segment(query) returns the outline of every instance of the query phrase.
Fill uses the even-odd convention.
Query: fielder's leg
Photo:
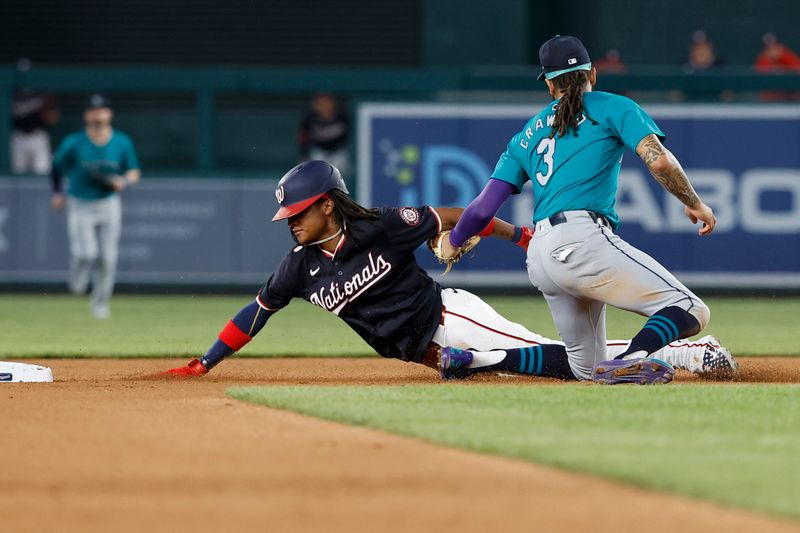
[[[594,239],[590,251],[595,256],[600,268],[613,273],[604,283],[588,286],[583,290],[587,296],[602,300],[617,307],[650,317],[643,328],[632,340],[628,348],[618,358],[630,356],[641,357],[651,355],[671,342],[694,335],[706,326],[710,318],[710,311],[704,303],[653,258],[632,246],[606,229],[602,228],[602,239]]]
[[[91,271],[98,258],[98,245],[95,232],[95,218],[91,205],[83,201],[69,197],[67,201],[67,225],[70,255],[69,290],[76,295],[85,294],[88,287]]]
[[[92,313],[96,318],[108,318],[110,314],[110,300],[113,292],[118,256],[118,249],[121,230],[121,205],[119,196],[115,195],[97,202],[101,221],[99,225],[100,257],[99,265],[95,273],[90,305]]]
[[[643,347],[642,338],[634,338],[626,352],[640,356],[630,362],[622,361],[603,362],[602,366],[595,365],[592,376],[595,381],[606,383],[663,383],[671,380],[675,370],[669,365],[656,359],[644,361],[643,357],[661,348],[670,341],[694,333],[699,322],[690,311],[702,317],[707,309],[700,301],[651,258],[623,241],[602,221],[596,221],[587,212],[567,212],[566,222],[553,227],[543,221],[537,225],[538,244],[535,236],[529,251],[530,277],[550,301],[561,293],[552,290],[551,285],[579,300],[602,302],[650,316],[664,311],[655,321],[664,321],[664,327],[670,327],[679,334],[658,344],[650,343]],[[569,329],[582,327],[582,320],[572,324],[570,318],[558,315],[570,311],[568,307],[556,311],[551,302],[551,311],[571,356],[569,336],[573,334]]]
[[[583,262],[575,260],[582,248],[582,241],[593,224],[587,213],[585,225],[562,224],[555,226],[544,224],[538,226],[528,250],[528,271],[531,282],[541,291],[547,302],[560,337],[565,344],[572,373],[579,379],[590,379],[593,365],[606,357],[605,304],[601,301],[582,296],[579,291],[585,277]]]
[[[580,380],[591,379],[592,370],[596,363],[606,358],[606,336],[605,305],[601,302],[579,299],[565,293],[563,294],[544,294],[551,311],[554,322],[565,345],[569,364],[573,374]]]

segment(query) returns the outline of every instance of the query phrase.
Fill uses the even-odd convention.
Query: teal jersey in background
[[[56,152],[53,163],[68,180],[67,193],[72,196],[87,200],[93,200],[107,197],[117,193],[98,187],[92,183],[89,176],[93,172],[104,174],[123,174],[130,169],[139,169],[139,162],[131,139],[125,134],[114,129],[109,140],[104,146],[98,146],[90,140],[85,131],[76,132],[65,138]]]
[[[520,132],[514,135],[498,161],[492,177],[512,184],[518,193],[528,179],[532,180],[534,195],[534,223],[564,211],[575,210],[591,210],[606,217],[615,230],[620,223],[615,208],[618,175],[624,150],[629,147],[633,152],[645,135],[654,134],[662,138],[664,134],[645,111],[632,100],[626,97],[603,92],[590,92],[583,95],[585,111],[576,133],[571,129],[562,137],[550,137],[557,101],[550,104],[528,121]]]

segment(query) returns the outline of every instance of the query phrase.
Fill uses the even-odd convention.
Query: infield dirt
[[[181,364],[174,360],[62,360],[34,361],[53,368],[55,384],[0,384],[1,426],[0,531],[32,531],[390,531],[621,531],[633,525],[638,532],[697,531],[800,531],[799,524],[518,461],[450,449],[410,439],[238,402],[225,396],[225,388],[237,384],[379,384],[436,383],[434,371],[397,361],[373,359],[233,359],[202,379],[187,381],[144,379],[150,373]],[[744,359],[740,381],[800,383],[800,359]],[[519,383],[535,385],[555,382],[520,378]],[[483,377],[479,381],[509,383],[505,378]],[[682,374],[679,381],[695,379]]]

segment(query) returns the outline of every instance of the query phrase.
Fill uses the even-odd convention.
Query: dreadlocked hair
[[[567,134],[570,129],[578,136],[578,126],[583,115],[593,124],[597,126],[597,122],[586,114],[583,101],[584,87],[589,80],[589,71],[580,70],[566,73],[557,77],[552,80],[555,85],[563,94],[557,106],[551,133],[548,137],[553,138],[556,134],[561,137]]]
[[[354,220],[378,220],[380,211],[376,208],[367,208],[360,205],[345,193],[337,189],[333,189],[327,193],[334,201],[333,213],[334,219],[348,239],[354,240],[351,231],[351,226],[350,222]]]

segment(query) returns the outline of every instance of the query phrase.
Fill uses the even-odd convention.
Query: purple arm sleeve
[[[512,195],[514,189],[510,183],[495,179],[490,179],[483,190],[469,205],[462,214],[458,222],[450,234],[450,241],[452,245],[459,247],[470,237],[477,234],[488,225],[506,199]]]

